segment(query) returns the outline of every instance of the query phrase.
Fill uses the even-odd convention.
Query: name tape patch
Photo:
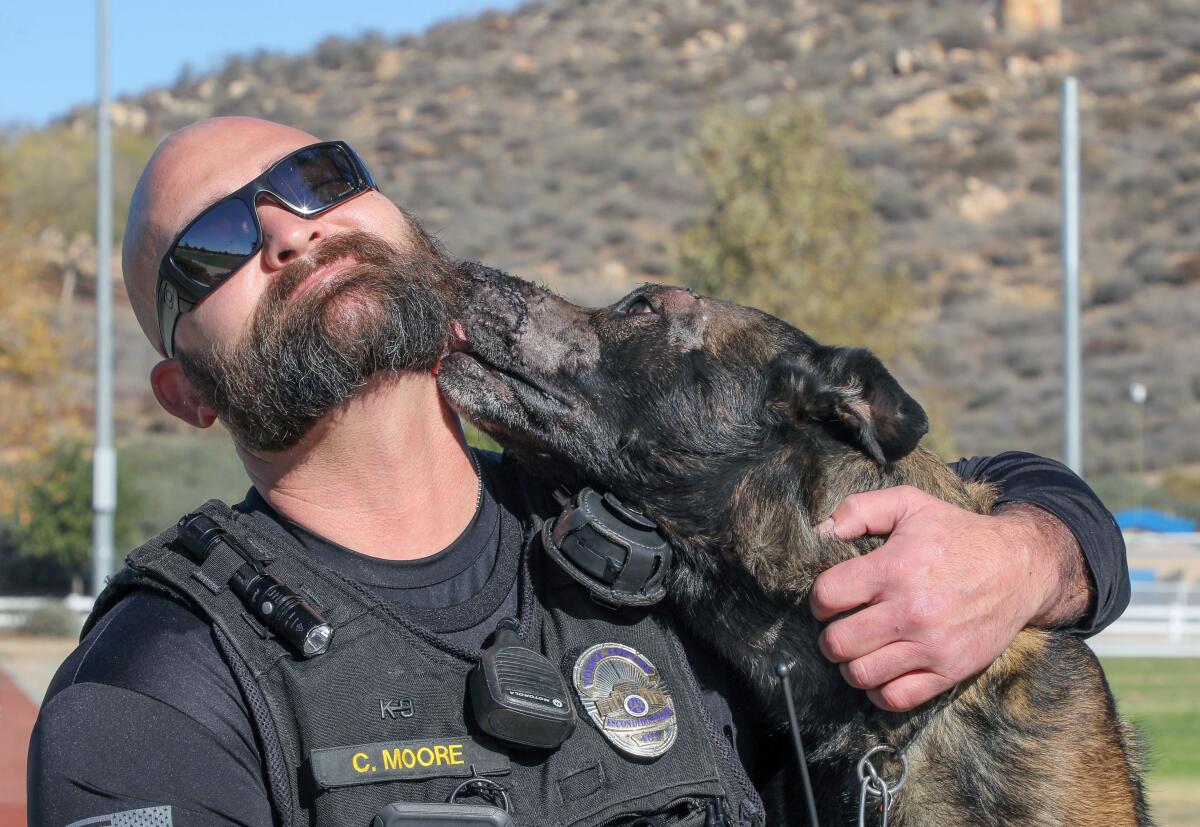
[[[313,777],[319,787],[323,789],[396,780],[418,780],[439,777],[470,777],[474,775],[502,775],[511,771],[511,764],[507,756],[486,747],[468,736],[404,741],[394,741],[312,750],[310,756]]]

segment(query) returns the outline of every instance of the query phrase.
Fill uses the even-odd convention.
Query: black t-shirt
[[[516,558],[512,553],[504,561],[509,564],[497,569],[500,540],[500,519],[495,462],[485,454],[480,462],[480,495],[476,513],[462,533],[444,549],[430,556],[409,560],[388,560],[365,555],[333,542],[280,516],[253,488],[238,509],[263,512],[285,527],[313,559],[350,579],[402,610],[407,616],[464,649],[479,650],[502,617],[517,615]]]
[[[270,803],[248,708],[207,624],[179,602],[142,590],[124,599],[100,621],[58,671],[46,695],[30,745],[28,809],[31,824],[58,826],[117,812],[170,805],[175,827],[218,824],[271,825]],[[311,555],[400,606],[415,619],[466,648],[479,648],[499,618],[516,612],[516,568],[522,549],[500,547],[494,473],[485,457],[483,498],[472,522],[446,550],[418,561],[386,561],[361,555],[283,521]],[[1083,482],[1058,463],[1028,454],[1011,453],[962,461],[952,466],[964,479],[988,480],[1002,487],[1002,499],[1034,502],[1062,519],[1080,541],[1096,585],[1096,603],[1077,631],[1094,633],[1120,614],[1129,599],[1123,539],[1109,514]],[[766,780],[788,756],[781,739],[760,740],[750,719],[736,732],[753,775]],[[721,705],[716,695],[737,696],[720,667],[703,659],[690,647],[709,708]],[[271,511],[261,498],[252,493],[241,507]],[[749,708],[734,706],[734,715],[751,715]]]

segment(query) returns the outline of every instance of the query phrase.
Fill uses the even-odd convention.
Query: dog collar
[[[664,581],[672,560],[671,547],[658,531],[654,521],[626,506],[610,493],[601,495],[590,488],[585,488],[573,498],[557,494],[565,508],[557,518],[544,524],[541,535],[546,552],[573,579],[584,587],[595,601],[610,608],[652,605],[662,600],[666,592]]]

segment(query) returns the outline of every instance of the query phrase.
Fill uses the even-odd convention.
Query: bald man
[[[156,151],[134,191],[122,267],[134,311],[151,344],[164,356],[149,376],[155,397],[167,412],[198,428],[224,423],[253,486],[234,508],[216,503],[140,547],[98,602],[79,648],[60,669],[45,699],[30,750],[30,824],[366,824],[386,806],[446,805],[455,789],[477,776],[459,795],[477,805],[500,807],[504,789],[516,824],[615,824],[655,814],[671,823],[762,824],[766,813],[758,792],[784,779],[778,742],[754,732],[754,714],[729,702],[740,692],[661,610],[611,611],[592,603],[573,580],[526,550],[556,507],[539,485],[497,457],[468,449],[456,418],[437,393],[434,376],[456,310],[458,269],[411,217],[378,192],[362,160],[348,146],[257,119],[223,118],[199,122],[170,136]],[[826,653],[881,705],[907,709],[936,692],[896,699],[887,686],[916,670],[951,682],[986,665],[1029,621],[1096,631],[1123,609],[1124,549],[1109,515],[1080,481],[1056,463],[1020,453],[957,463],[960,475],[997,482],[1006,505],[981,533],[973,516],[937,509],[912,519],[900,500],[858,500],[836,528],[845,535],[859,523],[896,529],[888,607],[901,611],[932,590],[923,554],[953,547],[935,623],[896,659],[896,630],[835,620],[837,646]],[[503,618],[515,618],[518,635],[565,679],[581,721],[536,749],[488,726],[465,707],[468,677]],[[623,711],[592,718],[580,704],[609,660],[624,663]],[[836,574],[816,611],[838,613]],[[653,715],[632,701],[642,685],[655,687]],[[879,663],[879,651],[894,654],[874,678],[853,663]]]

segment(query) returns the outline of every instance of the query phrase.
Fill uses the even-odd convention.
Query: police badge
[[[635,757],[656,757],[666,752],[674,743],[678,725],[673,702],[665,683],[654,665],[637,651],[620,643],[609,642],[596,645],[583,652],[575,662],[572,681],[589,716],[608,740],[622,752]]]

